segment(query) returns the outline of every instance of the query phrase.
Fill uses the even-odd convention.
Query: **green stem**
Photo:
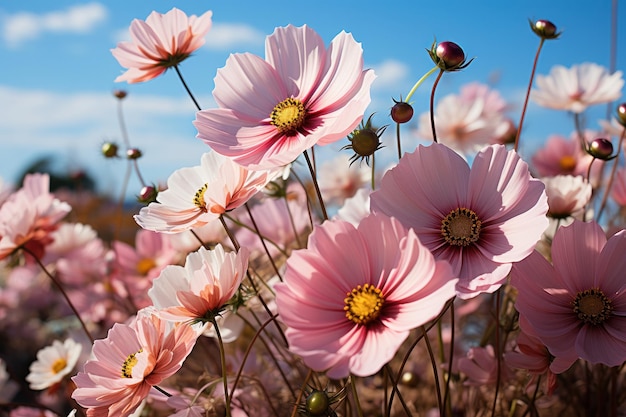
[[[328,220],[328,216],[324,202],[321,193],[317,180],[316,172],[312,164],[307,151],[304,151],[304,155],[312,178],[313,183],[320,205],[322,211],[323,219]]]
[[[357,413],[359,417],[363,417],[363,411],[361,407],[358,395],[358,392],[356,388],[355,379],[353,375],[351,374],[349,378],[353,397],[355,402],[355,405],[357,409]]]
[[[407,95],[404,101],[408,103],[410,99],[415,92],[421,84],[439,68],[438,66],[434,66],[434,67],[422,76],[415,84]]]
[[[230,397],[228,389],[227,368],[224,349],[223,342],[216,319],[213,316],[210,320],[213,325],[215,329],[216,335],[218,342],[222,372],[222,376],[224,388],[225,405],[226,411],[226,416],[229,417],[231,416],[230,407]]]

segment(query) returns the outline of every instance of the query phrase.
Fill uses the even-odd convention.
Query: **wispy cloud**
[[[98,24],[107,19],[108,12],[104,5],[94,2],[93,3],[83,4],[70,7],[64,10],[50,12],[42,14],[36,14],[28,12],[21,12],[3,16],[2,21],[2,36],[6,44],[10,47],[16,47],[27,41],[39,38],[46,33],[52,32],[59,33],[63,32],[68,33],[86,33],[90,31]]]
[[[403,87],[406,83],[406,79],[410,72],[409,66],[402,62],[392,59],[388,59],[374,66],[373,67],[377,77],[373,85],[373,89],[380,90],[384,90],[395,89],[399,87]]]
[[[266,35],[260,31],[249,25],[241,23],[214,23],[207,36],[205,46],[210,49],[223,50],[230,49],[234,47],[243,45],[247,46],[256,45],[263,45]]]

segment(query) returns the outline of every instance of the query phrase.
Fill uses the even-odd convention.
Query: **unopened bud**
[[[107,158],[114,158],[118,156],[118,151],[119,149],[117,144],[109,142],[107,142],[102,145],[101,151],[103,155]]]
[[[117,98],[121,100],[125,98],[127,96],[127,92],[124,90],[114,90],[113,93],[113,95]]]
[[[556,27],[551,21],[541,19],[534,22],[529,21],[531,28],[535,34],[544,39],[555,39],[559,37],[561,33],[557,31]]]
[[[142,157],[142,153],[139,149],[135,148],[130,148],[132,149],[128,149],[126,153],[128,159],[134,160],[138,159]]]
[[[593,140],[590,144],[588,149],[588,153],[595,158],[602,160],[607,160],[612,159],[611,156],[613,153],[613,146],[610,140],[603,138],[598,138]]]
[[[414,112],[413,107],[409,103],[401,101],[394,101],[394,105],[391,109],[391,117],[394,122],[399,123],[406,123],[412,119]]]
[[[158,193],[158,191],[155,186],[149,185],[151,186],[145,186],[141,189],[140,193],[137,198],[139,202],[148,204],[155,201]]]

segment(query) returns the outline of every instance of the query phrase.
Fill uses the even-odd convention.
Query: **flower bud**
[[[541,19],[534,22],[529,20],[530,25],[533,32],[543,39],[555,39],[560,36],[561,32],[558,32],[556,27],[551,21]]]
[[[118,157],[118,151],[119,149],[117,144],[109,142],[107,142],[102,145],[101,151],[105,158],[113,158]]]
[[[148,204],[155,201],[158,193],[158,191],[156,187],[152,185],[148,185],[150,186],[145,186],[141,189],[140,193],[137,197],[137,200],[142,203]]]
[[[141,156],[142,158],[142,153],[139,149],[135,148],[131,148],[126,151],[127,157],[128,159],[135,160],[140,158]]]
[[[314,416],[327,416],[330,403],[330,399],[325,391],[314,390],[306,397],[306,403],[305,407],[307,415]]]
[[[426,50],[435,64],[443,71],[457,71],[466,68],[471,62],[473,58],[469,61],[466,62],[464,50],[457,44],[449,41],[445,41],[437,44],[435,40],[431,46],[430,50]]]
[[[386,126],[378,129],[372,128],[371,120],[372,116],[370,116],[365,124],[361,123],[361,126],[349,135],[348,139],[352,143],[341,148],[342,150],[347,149],[352,149],[355,153],[350,159],[351,163],[350,164],[354,163],[357,159],[365,160],[368,165],[369,163],[369,158],[378,150],[382,148],[380,137],[386,128]]]
[[[617,120],[622,126],[626,127],[626,103],[622,103],[618,105],[616,112]]]
[[[613,153],[613,146],[610,140],[603,138],[598,138],[593,140],[590,144],[588,149],[588,153],[595,158],[602,160],[607,160],[612,159],[611,156]]]
[[[113,95],[117,98],[121,100],[125,98],[127,96],[127,92],[124,90],[114,90],[113,93]]]
[[[412,119],[414,112],[413,108],[408,102],[398,101],[394,100],[395,105],[391,108],[391,112],[390,114],[393,121],[397,123],[406,123]]]

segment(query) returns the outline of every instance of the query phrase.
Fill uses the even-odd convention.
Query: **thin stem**
[[[168,397],[173,397],[171,396],[173,395],[166,391],[162,388],[157,385],[153,385],[154,390],[155,389],[164,395]]]
[[[203,247],[208,250],[210,249],[209,245],[204,242],[196,232],[192,229],[189,230],[196,239],[200,244]]]
[[[218,342],[219,351],[220,355],[220,360],[222,371],[222,377],[223,381],[225,402],[226,414],[227,417],[231,417],[230,406],[230,397],[228,387],[227,370],[227,366],[226,362],[223,342],[216,319],[213,316],[210,320],[213,325],[215,329],[216,335]]]
[[[118,117],[118,121],[120,128],[122,139],[127,150],[131,148],[131,146],[127,129],[123,113],[122,103],[122,99],[118,99],[117,113]],[[130,159],[128,165],[132,165],[140,182],[142,186],[147,186],[140,172],[137,160],[133,158],[132,162]],[[123,188],[123,195],[125,194],[126,184]],[[125,180],[127,182],[129,177],[128,175]]]
[[[357,413],[359,417],[363,417],[363,411],[361,407],[355,382],[355,377],[351,374],[349,377],[351,388],[352,393],[357,411]]]
[[[263,237],[262,236],[258,226],[254,218],[247,202],[244,205],[246,209],[255,231],[257,235],[258,235],[265,252],[268,257],[276,275],[277,275],[282,283],[283,279],[267,246]]]
[[[430,118],[431,128],[433,136],[433,141],[437,144],[437,138],[435,125],[434,114],[434,101],[435,91],[438,84],[445,70],[441,69],[434,83],[431,91],[430,100]]]
[[[450,384],[452,375],[453,359],[454,354],[455,332],[455,318],[454,311],[455,313],[454,302],[450,307],[451,336],[450,345],[450,350],[448,364],[448,369],[445,389],[444,394],[444,405],[451,415],[450,388]]]
[[[445,416],[440,384],[437,368],[437,364],[431,344],[424,326],[421,326],[420,328],[422,332],[423,338],[425,342],[431,363],[431,367],[432,367],[436,393],[439,411],[441,416]]]
[[[420,85],[431,75],[440,67],[436,66],[435,66],[431,69],[420,78],[415,84],[407,95],[404,101],[408,103],[410,99]]]
[[[317,176],[310,159],[307,151],[304,151],[304,155],[312,178],[313,183],[320,205],[322,211],[323,219],[328,220],[328,216],[323,199],[321,193],[317,180]]]
[[[312,375],[313,370],[309,369],[301,388],[293,408],[292,412],[291,417],[295,417],[298,410],[298,406],[302,398],[306,386]]]
[[[375,189],[375,154],[372,154],[372,158],[371,175],[371,183],[372,193]]]
[[[31,250],[26,247],[22,247],[22,250],[32,256],[32,257],[40,267],[45,274],[45,275],[49,277],[61,293],[65,299],[71,309],[78,320],[83,330],[93,345],[94,339],[80,315],[78,311],[72,302],[58,279],[54,275],[49,272],[45,266],[41,261]]]
[[[544,43],[544,38],[540,38],[540,41],[534,60],[530,78],[527,88],[526,94],[520,117],[514,144],[514,149],[517,153],[519,147],[519,143],[521,135],[524,120],[532,86],[540,52]]]
[[[618,28],[618,0],[612,0],[611,15],[611,27],[609,69],[609,74],[613,74],[616,69],[617,47],[617,42],[618,36],[617,32]],[[612,103],[608,103],[607,108],[606,119],[610,120],[612,108]]]
[[[491,416],[494,417],[495,415],[497,402],[501,380],[501,360],[500,337],[500,325],[501,295],[501,291],[497,289],[496,296],[496,312],[495,335],[494,350],[496,358],[496,383],[494,397],[492,407],[492,412]]]
[[[590,180],[591,170],[593,164],[596,160],[596,158],[593,158],[588,167],[585,180],[590,184]],[[586,218],[587,208],[589,204],[589,202],[587,202],[584,207],[582,215],[582,221],[585,222]]]
[[[608,197],[610,193],[617,170],[619,164],[619,160],[624,140],[626,136],[626,126],[622,131],[619,142],[617,148],[617,155],[614,160],[611,172],[608,183],[604,191],[604,193],[599,210],[595,221],[599,222],[607,203]]]
[[[173,66],[176,72],[186,91],[190,97],[198,111],[202,110],[201,109],[201,108],[185,81],[179,68],[178,69],[178,65]]]
[[[402,156],[401,143],[401,138],[400,131],[401,133],[400,123],[396,123],[396,132],[397,144],[398,156],[398,160],[400,160]]]

